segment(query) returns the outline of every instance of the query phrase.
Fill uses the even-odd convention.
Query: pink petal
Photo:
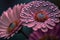
[[[34,22],[30,22],[32,23],[22,24],[29,27],[32,27],[36,24]]]
[[[36,36],[33,34],[32,34],[29,36],[33,38],[36,39]]]
[[[0,24],[0,28],[7,29],[8,27],[1,25]]]
[[[7,11],[5,11],[4,14],[7,18],[7,20],[8,18],[11,23],[11,19],[10,19]]]
[[[48,31],[48,28],[43,29],[42,27],[41,30],[41,31],[46,32]]]
[[[27,19],[19,19],[23,22],[24,22],[28,23]]]
[[[36,39],[39,39],[40,38],[40,34],[38,32],[34,32],[34,34],[36,37]]]
[[[47,24],[46,23],[46,27],[50,29],[53,29],[53,27],[52,27]]]
[[[35,23],[37,24],[33,27],[33,31],[34,29],[35,31],[39,29],[41,29],[41,24],[39,23]]]
[[[45,23],[41,23],[41,27],[43,28],[47,28],[46,27]]]
[[[51,26],[55,26],[56,24],[50,19],[46,21],[45,22],[45,23],[51,25]]]
[[[37,23],[36,27],[39,29],[41,28],[41,23]]]
[[[10,23],[9,19],[8,18],[5,14],[5,12],[3,12],[3,13],[0,20],[2,20],[5,24],[9,25]]]
[[[0,19],[0,25],[9,26],[7,24],[3,22],[4,21]]]
[[[5,34],[3,35],[0,36],[1,37],[5,37],[7,35]]]
[[[39,30],[35,27],[32,29],[35,31]]]
[[[30,18],[23,13],[21,13],[20,17],[21,15],[21,18]]]
[[[14,17],[15,19],[13,12],[13,11],[10,7],[7,11],[8,13],[8,17],[9,15],[10,20],[14,21],[15,20]]]
[[[13,8],[13,11],[14,19],[18,19],[17,16],[18,16],[17,13],[17,7],[16,4]]]
[[[17,17],[19,20],[20,16],[19,14],[20,14],[23,7],[22,3],[21,5],[17,4],[17,9],[16,7],[17,13]]]
[[[1,32],[0,37],[6,37],[6,32]]]
[[[6,32],[0,32],[0,35],[2,35],[6,34]]]
[[[0,27],[0,31],[5,31],[5,33],[7,29],[1,29]]]
[[[50,26],[55,26],[56,24],[52,21],[48,22],[48,24],[52,25]]]
[[[54,21],[52,22],[59,23],[60,21],[60,20],[56,18],[50,20]]]
[[[29,13],[24,12],[25,15],[29,17],[30,16],[31,18],[32,15],[28,12]]]
[[[33,22],[34,20],[35,19],[30,19],[32,18],[26,20],[29,22]]]

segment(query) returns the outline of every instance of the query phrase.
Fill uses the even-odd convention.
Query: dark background
[[[1,16],[2,12],[6,10],[10,7],[12,7],[17,4],[23,3],[27,3],[33,0],[0,0],[0,14]],[[10,40],[25,40],[26,39],[26,35],[25,37],[21,32],[20,34],[20,30],[19,32],[12,37],[13,38],[7,39]],[[32,31],[32,30],[26,27],[23,27],[22,31],[23,30],[28,36]],[[60,0],[47,0],[53,3],[59,7],[60,10]],[[0,40],[8,40],[6,39],[0,38]]]

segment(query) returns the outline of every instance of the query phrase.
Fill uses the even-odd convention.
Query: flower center
[[[47,16],[45,11],[39,11],[41,12],[35,13],[34,18],[35,20],[39,22],[43,22],[48,19],[48,16]]]
[[[59,39],[55,36],[51,36],[47,35],[48,36],[45,36],[38,40],[57,40]]]
[[[9,33],[13,31],[18,25],[19,22],[15,21],[11,23],[10,24],[7,30],[8,32]]]

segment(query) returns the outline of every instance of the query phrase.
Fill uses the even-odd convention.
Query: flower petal
[[[48,31],[48,28],[41,28],[41,31],[46,32]]]
[[[25,26],[31,27],[35,26],[35,22],[30,22],[32,23],[22,24]]]

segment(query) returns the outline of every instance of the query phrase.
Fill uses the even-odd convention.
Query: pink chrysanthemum
[[[37,30],[40,29],[44,32],[47,32],[49,28],[50,29],[53,29],[57,22],[58,23],[59,23],[60,11],[57,6],[54,5],[54,4],[47,1],[33,1],[31,2],[26,4],[22,10],[20,16],[21,16],[21,20],[25,23],[22,25],[27,26],[33,28],[33,30]]]
[[[60,23],[56,25],[53,30],[49,30],[49,31],[45,33],[44,31],[44,33],[40,30],[34,31],[34,32],[30,34],[29,39],[30,40],[60,40]]]
[[[0,37],[9,38],[13,36],[17,31],[21,29],[21,23],[22,23],[20,19],[20,16],[19,15],[23,6],[23,4],[21,5],[17,4],[19,5],[15,5],[12,10],[10,7],[8,10],[3,12],[2,16],[0,18]]]

